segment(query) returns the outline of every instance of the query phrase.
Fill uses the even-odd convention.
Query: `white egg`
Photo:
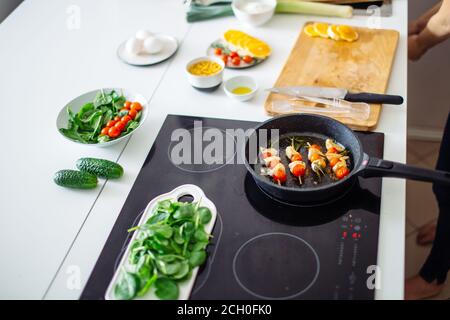
[[[152,36],[144,40],[144,41],[143,45],[144,51],[150,54],[155,54],[159,52],[163,49],[163,42],[159,39],[156,37]]]
[[[134,55],[138,55],[142,50],[142,41],[136,38],[130,38],[126,43],[126,47],[125,47],[127,52]]]
[[[153,34],[153,33],[147,30],[140,30],[136,33],[135,37],[140,40],[143,41],[148,38],[152,36]]]

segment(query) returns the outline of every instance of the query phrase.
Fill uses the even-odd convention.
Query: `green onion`
[[[353,14],[353,7],[346,5],[339,5],[320,3],[311,2],[294,0],[279,0],[277,4],[276,11],[278,13],[296,13],[314,15],[328,16],[332,17],[351,18]]]

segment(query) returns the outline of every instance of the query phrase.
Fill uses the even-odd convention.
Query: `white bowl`
[[[223,78],[223,72],[225,65],[222,59],[217,57],[209,56],[204,56],[190,61],[186,66],[186,73],[189,83],[195,88],[201,90],[213,90],[217,88],[222,82]],[[194,75],[189,72],[189,67],[194,64],[201,61],[205,61],[206,60],[213,61],[217,63],[221,66],[221,70],[214,74],[206,76]]]
[[[251,99],[255,96],[258,89],[258,86],[256,82],[252,77],[246,76],[238,76],[228,79],[224,84],[224,90],[227,96],[228,96],[239,101],[246,101]],[[245,94],[236,94],[232,92],[235,88],[244,86],[253,90],[249,93]]]
[[[277,3],[276,0],[233,0],[231,5],[235,16],[242,22],[251,26],[259,26],[264,24],[270,20],[274,14]],[[251,4],[260,4],[266,7],[258,11],[256,7],[254,12],[248,7],[253,5]]]
[[[139,129],[142,125],[146,119],[148,112],[148,106],[147,99],[143,95],[123,89],[119,88],[103,88],[104,91],[107,92],[114,90],[119,93],[122,92],[125,97],[128,101],[137,102],[141,103],[143,107],[141,117],[138,126],[133,131],[126,135],[115,139],[110,141],[99,143],[93,143],[89,144],[80,142],[69,138],[62,134],[59,129],[63,128],[67,128],[68,122],[68,114],[67,109],[69,106],[73,113],[78,113],[82,106],[89,102],[93,101],[96,95],[101,89],[94,90],[83,94],[77,97],[66,104],[60,111],[57,118],[56,123],[58,131],[64,138],[72,142],[83,145],[90,146],[103,147],[107,147],[118,143],[124,139],[128,137]]]

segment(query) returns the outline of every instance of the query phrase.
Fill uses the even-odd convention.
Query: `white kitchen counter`
[[[241,28],[265,40],[273,47],[273,54],[267,62],[245,72],[259,80],[260,88],[272,87],[304,22],[314,20],[367,26],[368,17],[356,17],[350,20],[288,15],[278,15],[262,28],[250,30],[231,17],[190,24],[185,23],[182,1],[116,0],[66,0],[42,2],[37,0],[27,0],[0,25],[0,88],[3,110],[14,110],[0,128],[2,139],[0,186],[0,255],[3,262],[0,266],[0,298],[57,299],[77,299],[84,286],[148,152],[167,113],[257,121],[268,119],[262,106],[267,94],[261,90],[254,100],[245,104],[231,101],[220,89],[209,95],[192,89],[185,78],[184,68],[187,61],[204,53],[207,46],[229,28]],[[66,102],[80,94],[98,87],[123,87],[140,92],[150,99],[149,116],[143,126],[130,140],[107,149],[80,146],[64,141],[55,128],[56,115]],[[377,299],[402,299],[404,274],[405,184],[403,180],[383,179],[378,261],[381,271],[381,287],[376,294]],[[119,61],[115,52],[119,43],[141,28],[174,35],[180,42],[179,52],[170,61],[150,67],[140,68],[125,65]],[[122,179],[101,184],[96,190],[84,191],[67,190],[56,186],[52,180],[53,173],[60,169],[74,167],[75,160],[83,156],[94,156],[118,161],[125,168],[126,174]],[[407,71],[407,0],[394,0],[394,16],[379,19],[380,28],[396,29],[401,33],[388,91],[406,97]],[[385,133],[384,159],[406,162],[406,103],[402,106],[384,106],[378,131]],[[80,288],[66,285],[76,271],[80,270]],[[73,14],[80,11],[80,28],[72,30]],[[224,78],[228,78],[240,72],[225,70]]]

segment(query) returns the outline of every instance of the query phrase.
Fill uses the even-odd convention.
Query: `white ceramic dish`
[[[252,77],[246,76],[238,76],[228,79],[224,84],[224,90],[227,96],[236,100],[241,101],[246,101],[251,99],[255,96],[258,89],[258,86],[256,82]],[[238,87],[247,87],[253,90],[249,93],[245,94],[236,94],[231,92]]]
[[[176,200],[185,195],[189,195],[193,196],[193,202],[201,201],[200,206],[204,206],[210,209],[212,216],[211,220],[205,227],[205,231],[211,234],[217,217],[217,210],[213,202],[206,197],[202,189],[195,185],[187,184],[178,187],[168,193],[159,196],[150,201],[143,213],[138,225],[144,224],[153,213],[155,207],[159,201],[170,199]],[[121,270],[129,266],[128,259],[131,245],[139,232],[134,232],[132,237],[124,254],[123,255],[105,294],[105,300],[116,300],[114,296],[114,286],[119,279]],[[185,282],[179,283],[179,300],[187,300],[189,297],[195,282],[199,267],[192,270],[192,276],[187,280]],[[135,298],[138,300],[159,300],[154,293],[154,289],[151,288],[144,297]]]
[[[253,26],[260,26],[266,23],[271,19],[274,14],[277,2],[276,0],[233,0],[231,5],[233,12],[237,19],[248,25]],[[264,9],[260,10],[256,10],[252,11],[248,9],[248,6],[252,6],[254,4],[259,4],[264,6]]]
[[[139,129],[142,125],[146,119],[148,112],[148,106],[147,99],[143,95],[123,89],[119,88],[104,88],[91,91],[83,94],[77,97],[66,104],[60,111],[56,120],[56,124],[58,131],[63,137],[71,142],[87,146],[103,147],[107,147],[116,144],[124,139],[128,137]],[[128,134],[124,136],[107,142],[92,144],[85,144],[71,139],[62,134],[59,129],[62,128],[67,128],[68,122],[68,114],[67,109],[69,106],[73,113],[77,113],[81,108],[85,104],[93,101],[95,97],[100,90],[104,90],[105,92],[109,92],[113,90],[124,95],[128,101],[139,102],[143,106],[142,113],[139,123],[138,127]]]
[[[223,60],[217,57],[209,56],[203,56],[190,61],[186,66],[185,70],[189,83],[195,88],[201,90],[213,90],[217,88],[222,82],[223,78],[223,71],[225,67]],[[206,61],[204,60],[209,60],[213,61],[217,63],[221,66],[221,70],[214,74],[208,76],[204,76],[194,75],[189,72],[189,67],[194,64],[201,61]]]
[[[161,40],[163,46],[161,51],[155,54],[150,54],[143,52],[137,55],[129,53],[126,49],[126,41],[122,42],[117,51],[118,57],[123,61],[128,64],[138,66],[146,66],[156,64],[164,61],[170,58],[176,52],[178,48],[178,44],[177,40],[173,37],[165,35],[157,34],[154,36]]]

